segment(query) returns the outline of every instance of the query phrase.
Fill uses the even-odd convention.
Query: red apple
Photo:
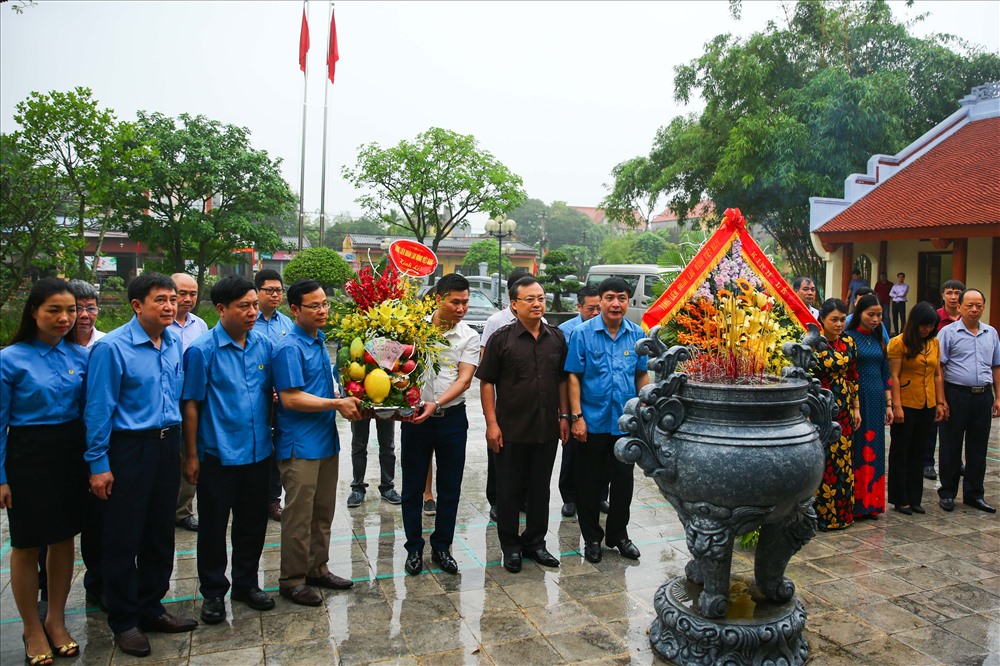
[[[403,374],[408,375],[413,372],[417,365],[416,361],[412,359],[408,359],[400,365],[399,372]]]
[[[365,351],[363,357],[365,363],[369,365],[377,366],[377,362],[371,355],[368,351]]]
[[[414,345],[410,344],[404,344],[403,347],[402,356],[405,358],[412,358],[414,354],[415,350]]]

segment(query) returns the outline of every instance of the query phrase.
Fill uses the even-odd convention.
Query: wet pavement
[[[350,428],[341,421],[341,476],[331,550],[331,571],[356,581],[351,591],[324,591],[325,604],[317,608],[298,606],[277,597],[280,527],[271,521],[261,564],[263,586],[277,598],[274,610],[259,613],[227,599],[227,622],[178,635],[151,634],[152,656],[139,660],[115,650],[102,612],[84,606],[83,573],[79,561],[68,605],[67,627],[83,648],[79,663],[262,664],[367,663],[446,664],[664,663],[650,648],[647,631],[655,615],[651,604],[656,589],[668,579],[682,574],[688,557],[681,522],[652,482],[638,470],[629,533],[643,554],[637,563],[608,550],[596,566],[584,561],[576,518],[561,518],[557,486],[558,459],[553,477],[548,549],[562,558],[560,569],[546,569],[526,560],[519,575],[504,571],[484,492],[486,479],[485,430],[475,383],[469,393],[470,430],[466,472],[453,552],[461,570],[457,576],[433,568],[418,576],[405,576],[402,521],[399,508],[379,499],[377,449],[372,432],[368,470],[369,494],[360,508],[346,509],[350,475]],[[813,664],[1000,664],[1000,519],[958,504],[950,515],[937,506],[934,482],[925,481],[925,516],[889,513],[876,520],[863,521],[842,532],[819,535],[793,559],[788,569],[809,614],[806,630]],[[5,511],[0,520],[0,663],[13,664],[23,660],[20,625],[9,586],[9,538]],[[178,529],[176,562],[166,607],[174,614],[198,617],[195,534]],[[1000,507],[1000,424],[994,421],[989,453],[985,500]],[[752,552],[734,554],[733,573],[752,572]]]

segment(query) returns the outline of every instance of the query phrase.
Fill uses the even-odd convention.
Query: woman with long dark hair
[[[71,638],[64,623],[64,612],[73,574],[74,537],[81,532],[89,476],[83,459],[84,431],[81,420],[87,350],[64,339],[76,320],[76,298],[65,281],[56,278],[44,278],[34,283],[25,305],[19,326],[8,347],[0,351],[0,507],[7,509],[11,543],[10,579],[15,603],[22,621],[26,664],[40,666],[53,663],[53,651],[63,658],[79,655],[79,645]],[[41,546],[48,546],[47,563],[48,608],[44,626],[40,620],[37,607],[39,554]]]
[[[852,456],[852,435],[860,420],[857,381],[857,350],[853,340],[842,335],[848,308],[840,299],[829,299],[819,307],[819,320],[828,346],[815,354],[817,363],[812,372],[820,381],[823,388],[829,389],[833,394],[839,409],[836,417],[841,429],[841,438],[825,445],[825,460],[823,478],[815,499],[818,527],[822,531],[846,528],[852,524],[854,517],[854,474]]]
[[[890,341],[887,352],[890,371],[893,419],[890,429],[891,441],[888,464],[888,500],[895,510],[907,515],[926,512],[921,506],[923,486],[923,454],[927,432],[932,431],[934,423],[942,420],[944,412],[942,404],[944,393],[943,376],[939,360],[939,345],[936,337],[939,317],[933,306],[927,302],[920,302],[912,309],[901,334]]]
[[[892,423],[892,415],[888,359],[883,338],[882,307],[875,294],[868,294],[858,299],[852,318],[845,328],[844,335],[853,339],[858,351],[858,390],[862,422],[853,434],[853,459],[855,478],[855,518],[875,518],[885,510],[885,425]]]

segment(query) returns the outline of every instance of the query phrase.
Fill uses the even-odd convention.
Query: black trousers
[[[628,537],[627,527],[630,517],[630,508],[634,484],[634,464],[625,464],[618,460],[613,453],[614,442],[621,436],[607,433],[588,433],[586,442],[579,443],[576,470],[576,486],[578,518],[581,532],[585,542],[600,542],[606,538],[606,543],[614,545]],[[610,510],[607,517],[606,528],[602,530],[600,523],[600,505],[604,490],[610,483],[609,496]]]
[[[942,434],[939,450],[939,475],[941,486],[938,491],[940,497],[955,499],[957,495],[964,443],[965,465],[965,474],[963,478],[963,499],[969,501],[983,498],[987,448],[991,425],[992,404],[994,400],[993,392],[988,388],[985,392],[976,394],[970,393],[967,388],[945,383],[945,392],[950,411],[949,419],[941,427]]]
[[[267,527],[267,511],[270,458],[251,464],[225,466],[217,457],[206,454],[201,464],[197,490],[199,513],[199,528],[197,536],[197,564],[201,593],[206,599],[224,596],[230,590],[230,582],[225,575],[228,562],[226,534],[231,514],[232,518],[231,540],[232,546],[232,589],[243,592],[258,587],[258,570]]]
[[[534,551],[545,548],[545,536],[548,530],[548,515],[551,477],[558,442],[536,443],[505,442],[496,457],[497,497],[497,532],[502,551],[506,554],[519,553],[523,550]],[[526,524],[524,532],[519,535],[519,517],[521,502],[527,496]]]
[[[899,302],[893,301],[891,305],[893,327],[896,333],[897,334],[901,333],[906,321],[906,301]]]
[[[571,437],[561,448],[561,459],[558,486],[563,503],[576,503],[576,461],[578,454],[579,443],[575,438]],[[608,486],[605,485],[600,499],[605,502],[608,498]]]
[[[381,494],[393,488],[396,457],[394,448],[395,432],[395,422],[391,420],[374,419],[379,450],[380,480],[379,489]],[[351,423],[352,436],[351,453],[353,479],[351,485],[352,490],[364,493],[369,484],[364,482],[367,466],[367,451],[372,419],[364,419]]]
[[[267,493],[269,502],[280,501],[282,490],[281,480],[275,455],[268,456],[268,489]]]
[[[926,431],[924,436],[925,440],[923,456],[923,467],[933,467],[935,463],[935,453],[938,441],[940,427],[938,423],[932,423],[931,427]]]
[[[919,409],[903,407],[904,417],[903,423],[893,423],[890,427],[891,442],[888,459],[888,503],[900,505],[920,505],[922,501],[925,433],[929,430],[935,431],[934,422],[935,408],[923,408]]]
[[[119,633],[137,626],[141,617],[152,619],[164,614],[165,609],[161,602],[168,590],[174,559],[174,519],[180,475],[180,428],[176,427],[163,440],[158,433],[151,434],[125,431],[113,432],[110,439],[109,458],[114,481],[111,493],[104,508],[104,526],[102,544],[102,565],[104,600],[108,608],[108,623],[113,632]]]

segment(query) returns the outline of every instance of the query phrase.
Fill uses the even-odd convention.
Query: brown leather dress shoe
[[[330,572],[326,573],[318,577],[307,576],[305,580],[307,585],[339,590],[348,589],[354,585],[353,581],[339,577]]]
[[[134,627],[123,632],[114,634],[114,640],[120,650],[126,654],[133,656],[140,657],[148,656],[151,652],[150,644],[144,633],[137,628]]]
[[[169,613],[165,613],[157,618],[142,618],[140,621],[140,628],[146,632],[173,633],[182,633],[192,631],[198,626],[198,622],[191,618],[179,618]]]
[[[280,596],[298,605],[311,606],[320,606],[322,603],[322,598],[320,594],[305,585],[298,585],[293,587],[279,587],[279,594]]]
[[[276,522],[280,522],[283,510],[280,499],[269,502],[268,509],[268,513],[269,519]]]

